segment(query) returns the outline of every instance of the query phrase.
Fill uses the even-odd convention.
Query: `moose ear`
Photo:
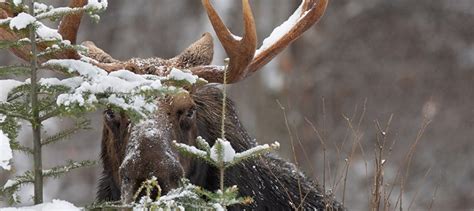
[[[210,33],[205,33],[200,39],[192,44],[181,53],[177,56],[169,60],[168,60],[174,67],[179,68],[189,68],[198,66],[207,65],[211,64],[213,57],[213,39]]]

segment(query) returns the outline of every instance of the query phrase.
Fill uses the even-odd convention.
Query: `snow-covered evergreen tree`
[[[57,8],[33,1],[10,0],[5,3],[19,15],[0,20],[0,26],[24,37],[13,41],[0,41],[0,48],[7,49],[26,47],[30,49],[29,64],[24,64],[0,67],[0,76],[13,79],[0,80],[0,169],[10,170],[14,152],[23,152],[33,156],[32,162],[34,169],[12,178],[0,189],[0,193],[11,203],[17,203],[20,199],[15,193],[22,185],[33,184],[35,188],[34,197],[35,204],[42,203],[43,177],[57,177],[73,169],[93,165],[96,161],[67,161],[64,166],[59,166],[48,169],[43,169],[41,147],[66,139],[71,135],[79,130],[88,128],[88,121],[82,118],[85,112],[89,112],[101,108],[110,108],[124,111],[135,121],[146,116],[156,109],[156,96],[182,91],[177,85],[187,85],[201,81],[197,77],[177,69],[167,77],[161,77],[150,75],[138,75],[126,70],[121,70],[110,73],[89,63],[91,59],[87,57],[87,48],[80,45],[71,44],[70,40],[64,40],[58,30],[47,27],[42,20],[57,20],[66,15],[81,12],[85,13],[95,20],[99,20],[98,14],[106,9],[108,5],[107,0],[89,0],[85,6],[72,8],[68,7],[61,7]],[[54,117],[72,117],[77,123],[75,127],[64,130],[50,136],[44,136],[42,129],[42,122]],[[18,132],[22,128],[31,126],[33,148],[24,146],[17,141]],[[63,52],[71,49],[78,51],[82,60],[52,59],[48,60],[49,56],[59,52]],[[51,70],[64,74],[60,78],[38,78],[38,71]],[[30,77],[22,81],[15,79],[23,76]],[[49,46],[42,50],[38,48],[39,44]]]

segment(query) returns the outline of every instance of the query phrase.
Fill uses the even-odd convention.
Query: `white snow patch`
[[[9,144],[10,139],[4,134],[2,130],[0,130],[0,167],[1,167],[6,170],[11,170],[10,161],[13,157],[13,154],[11,149],[10,146],[10,142]]]
[[[24,84],[25,83],[15,80],[8,79],[6,80],[0,80],[0,103],[5,102],[7,101],[8,95],[10,91],[19,86]]]
[[[99,75],[106,75],[106,71],[99,68],[93,65],[79,60],[74,60],[70,59],[58,60],[54,59],[46,62],[43,64],[46,65],[60,66],[66,68],[67,68],[68,72],[71,73],[77,73],[83,76],[86,76],[92,78],[96,77]]]
[[[41,78],[39,81],[40,84],[46,86],[50,86],[63,85],[62,81],[57,78]]]
[[[173,141],[173,143],[187,152],[201,157],[205,157],[207,156],[207,152],[204,151],[196,148],[197,147],[186,145],[187,144],[178,143],[175,141]]]
[[[72,78],[68,78],[61,80],[60,80],[57,78],[42,78],[39,80],[39,84],[40,84],[47,87],[54,86],[59,86],[59,85],[68,87],[72,89],[77,87],[81,85],[83,83],[83,79],[79,77],[70,77]]]
[[[49,7],[45,4],[36,2],[34,2],[34,10],[35,14],[40,13],[47,11]]]
[[[280,143],[278,142],[274,142],[273,144],[269,145],[270,144],[259,145],[252,148],[243,152],[239,153],[238,152],[235,156],[235,159],[242,159],[263,151],[268,151],[271,149],[276,149],[280,147]]]
[[[242,40],[242,37],[232,34],[231,34],[234,39],[238,41]]]
[[[0,25],[9,24],[12,18],[10,17],[4,19],[0,19]],[[0,1],[1,3],[1,0]]]
[[[138,108],[143,108],[148,112],[152,112],[157,109],[155,108],[157,107],[153,104],[151,104],[146,102],[144,97],[142,96],[133,96],[131,102],[126,103],[125,99],[114,94],[112,94],[108,99],[108,103],[119,107],[128,110],[128,109],[132,109],[141,110]]]
[[[17,184],[17,181],[9,179],[5,184],[3,188],[6,189],[11,187]]]
[[[217,211],[224,211],[225,210],[222,206],[222,205],[218,203],[215,203],[211,206]]]
[[[29,25],[35,22],[36,22],[36,18],[27,13],[22,12],[10,20],[10,24],[9,25],[11,29],[15,29],[20,30],[25,28]]]
[[[54,199],[50,202],[28,207],[22,207],[14,208],[16,207],[5,208],[1,208],[0,211],[80,211],[81,209],[75,206],[71,203],[66,201],[55,199]]]
[[[112,76],[123,79],[127,81],[144,81],[145,79],[139,75],[133,73],[127,70],[120,70],[109,73],[109,76]]]
[[[174,80],[185,80],[192,84],[196,83],[198,76],[196,76],[189,72],[184,72],[181,70],[174,68],[170,71],[170,72],[168,76],[169,79]]]
[[[235,155],[236,159],[244,158],[249,156],[257,152],[270,149],[271,147],[267,144],[263,144],[265,145],[260,145],[252,148],[243,152],[239,153],[238,153]]]
[[[279,26],[275,28],[271,34],[265,39],[264,40],[262,45],[255,53],[255,57],[261,53],[263,51],[267,49],[278,40],[280,39],[286,34],[297,24],[300,19],[304,17],[304,14],[302,14],[302,9],[305,1],[303,1],[300,5],[295,11],[288,19],[288,20],[283,23]]]
[[[101,10],[106,9],[108,5],[108,1],[106,0],[89,0],[87,5],[84,7],[87,9],[94,9]]]
[[[229,141],[222,139],[218,138],[213,146],[210,151],[210,158],[215,161],[218,162],[219,162],[218,158],[219,158],[217,147],[218,144],[222,145],[222,156],[223,162],[232,162],[234,159],[236,153],[234,149],[232,147]]]
[[[22,2],[22,0],[13,0],[13,2],[15,6],[19,6]]]
[[[62,94],[58,96],[57,101],[56,101],[58,105],[70,106],[72,104],[76,103],[80,106],[84,106],[85,101],[82,95],[77,93],[72,93],[74,94]]]
[[[39,22],[39,27],[37,28],[36,33],[40,39],[48,41],[49,40],[62,40],[62,36],[60,35],[56,29],[54,29],[50,28]]]

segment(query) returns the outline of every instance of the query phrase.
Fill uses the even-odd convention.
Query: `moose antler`
[[[79,27],[81,16],[82,18],[82,12],[80,13],[72,14],[64,16],[61,22],[61,26],[59,32],[63,38],[68,39],[73,43],[75,43],[77,31]],[[55,53],[41,58],[40,61],[41,62],[47,61],[49,59],[79,59],[80,57],[76,50],[68,49],[61,52]],[[8,26],[3,26],[5,27],[0,27],[0,40],[11,41],[17,41],[25,37],[11,30]],[[19,47],[15,47],[9,48],[15,55],[24,60],[29,61],[30,57],[30,46],[23,46]],[[0,19],[6,19],[15,15],[11,10],[12,6],[7,2],[0,2]],[[72,0],[70,4],[71,7],[79,7],[84,6],[87,2],[87,0]],[[42,51],[49,47],[47,43],[37,43],[38,50]]]
[[[255,53],[257,44],[257,36],[254,18],[248,0],[242,0],[243,8],[244,30],[245,30],[244,35],[242,38],[233,35],[225,25],[213,7],[208,0],[201,0],[206,10],[212,25],[230,60],[228,67],[229,74],[228,79],[229,83],[240,80],[247,74],[247,66],[251,63]]]
[[[63,39],[68,40],[73,44],[76,44],[76,40],[77,34],[81,21],[83,14],[82,10],[81,12],[70,14],[65,15],[61,21],[59,27],[58,32],[62,35]],[[72,0],[68,6],[72,8],[77,7],[82,7],[86,5],[88,1],[89,0]]]
[[[244,79],[261,68],[270,61],[286,47],[300,36],[321,18],[328,4],[328,0],[304,0],[288,21],[277,29],[263,42],[263,46],[257,50],[257,38],[254,17],[248,0],[242,0],[243,9],[244,31],[243,37],[234,36],[225,25],[210,2],[210,0],[201,0],[211,23],[230,60],[227,69],[227,83],[235,83]],[[176,57],[168,60],[157,58],[144,59],[136,58],[125,61],[120,61],[115,59],[91,42],[82,43],[89,51],[88,56],[94,60],[90,62],[109,72],[124,69],[141,74],[148,74],[165,75],[170,68],[188,68],[195,74],[211,82],[224,83],[224,66],[210,65],[213,54],[213,42],[210,34],[206,32],[201,39],[197,41]],[[59,32],[63,38],[75,43],[83,12],[65,15],[60,23]],[[79,54],[73,49],[51,55],[47,58],[43,58],[41,62],[50,59],[80,59]],[[0,27],[0,40],[16,41],[22,38],[7,27]],[[15,55],[25,60],[29,60],[29,46],[11,49]],[[0,3],[0,18],[7,18],[14,15],[9,9],[8,3]],[[70,7],[81,7],[87,4],[87,0],[71,0]],[[48,46],[39,43],[38,49],[43,50]]]
[[[264,41],[264,45],[260,49],[256,51],[256,33],[254,21],[251,9],[247,0],[242,0],[245,32],[243,38],[235,37],[225,26],[208,0],[201,0],[204,6],[216,33],[230,59],[230,62],[227,70],[229,74],[227,77],[227,83],[235,83],[247,77],[258,70],[270,61],[286,47],[301,35],[321,18],[328,4],[328,0],[304,0],[298,9],[286,23],[281,26],[280,30],[287,30],[285,34],[280,34],[278,30],[267,38],[271,43]],[[223,66],[203,66],[191,69],[193,72],[201,77],[213,82],[223,82]]]

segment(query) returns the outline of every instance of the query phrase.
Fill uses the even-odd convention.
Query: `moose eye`
[[[187,116],[188,118],[192,118],[195,114],[196,113],[196,109],[194,107],[190,109],[189,109],[187,113]]]

